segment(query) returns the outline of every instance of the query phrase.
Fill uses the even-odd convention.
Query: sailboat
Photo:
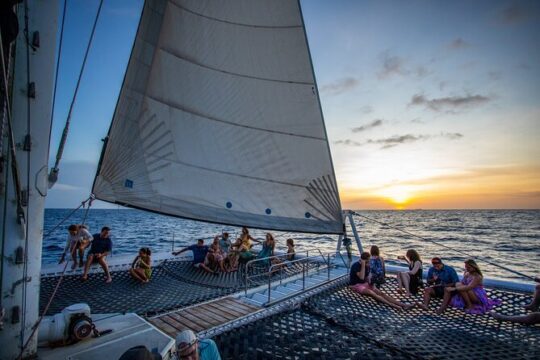
[[[30,0],[19,6],[21,23],[30,20],[17,39],[13,89],[27,89],[13,92],[10,132],[13,136],[11,160],[18,163],[5,174],[3,220],[2,304],[6,312],[4,328],[0,333],[3,358],[38,356],[42,358],[95,358],[104,354],[114,359],[134,345],[144,345],[168,359],[174,356],[174,333],[183,327],[191,327],[202,336],[227,336],[233,330],[267,319],[308,300],[338,309],[343,305],[349,264],[341,254],[341,239],[346,235],[345,220],[349,220],[360,251],[361,245],[352,220],[353,213],[342,210],[299,1],[239,0],[226,2],[186,0],[146,0],[113,119],[104,144],[92,192],[97,199],[147,211],[207,222],[263,229],[340,235],[336,251],[331,254],[315,250],[300,257],[290,268],[274,266],[255,271],[256,263],[247,263],[241,274],[210,280],[189,268],[186,259],[158,255],[164,306],[143,314],[122,314],[122,294],[109,294],[102,299],[109,311],[90,315],[89,308],[78,303],[47,319],[49,332],[83,339],[55,349],[37,349],[38,292],[50,291],[52,296],[63,286],[79,295],[88,290],[56,269],[40,270],[44,199],[47,189],[47,162],[58,3]],[[369,308],[376,318],[386,317],[380,310],[355,297],[350,303]],[[125,273],[127,264],[123,259],[114,260],[111,270]],[[182,293],[192,297],[183,306],[174,300]],[[220,305],[233,308],[221,314],[213,312]],[[97,330],[113,330],[98,337],[90,336]],[[538,333],[524,332],[528,339],[538,339]],[[324,292],[332,291],[334,301],[324,298]],[[59,288],[46,286],[64,281]],[[39,44],[28,42],[37,37]],[[522,299],[515,294],[516,304]]]

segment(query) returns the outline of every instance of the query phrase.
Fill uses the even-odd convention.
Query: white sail
[[[189,0],[148,0],[145,4],[125,78],[92,191],[98,199],[175,216],[212,222],[280,230],[341,234],[343,230],[340,201],[299,4],[296,0],[237,0],[233,1]]]

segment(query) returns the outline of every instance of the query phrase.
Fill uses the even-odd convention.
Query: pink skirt
[[[366,289],[372,289],[372,287],[369,283],[365,282],[366,283],[360,283],[350,286],[351,289],[355,291],[360,293]]]

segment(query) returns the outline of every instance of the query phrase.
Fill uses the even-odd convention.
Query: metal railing
[[[290,261],[280,261],[291,254],[282,254],[258,259],[254,259],[247,262],[245,268],[245,294],[247,295],[248,289],[254,278],[260,279],[266,277],[268,280],[268,300],[270,303],[271,297],[271,293],[272,283],[275,279],[275,275],[279,273],[279,283],[281,286],[283,279],[283,273],[287,270],[297,268],[301,265],[302,291],[306,290],[306,278],[313,271],[320,272],[322,267],[327,270],[327,279],[331,280],[331,269],[338,266],[335,262],[338,255],[346,268],[350,266],[343,257],[341,253],[333,251],[324,252],[317,248],[294,253],[296,256],[300,254],[301,258]],[[265,270],[261,272],[257,272],[257,264],[264,263]],[[290,275],[293,276],[298,276],[300,272]],[[310,251],[315,253],[315,255],[310,255]]]

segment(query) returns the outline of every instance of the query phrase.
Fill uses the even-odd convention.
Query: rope
[[[93,40],[97,23],[98,21],[103,3],[103,0],[100,0],[99,6],[94,21],[90,37],[85,53],[74,92],[67,117],[65,125],[57,152],[55,164],[51,170],[49,176],[49,188],[51,188],[57,180],[59,171],[59,164],[62,157],[65,144],[68,136],[72,113],[77,96],[83,74],[88,56]]]
[[[507,267],[476,256],[473,256],[465,252],[451,247],[434,240],[418,235],[391,225],[360,214],[354,211],[352,211],[353,214],[368,220],[401,232],[413,237],[420,239],[424,241],[432,243],[470,258],[481,261],[520,276],[534,281],[534,277],[520,272]]]
[[[22,348],[19,356],[17,360],[22,360],[23,353],[29,344],[34,335],[38,329],[40,324],[47,312],[62,282],[66,272],[69,261],[66,261],[63,269],[60,275],[57,283],[43,311],[41,315],[32,328],[32,331],[26,342]],[[94,199],[94,195],[91,195],[88,200],[84,200],[83,205],[87,201],[89,201],[89,203],[84,216],[83,221],[80,225],[83,225],[91,206]]]

